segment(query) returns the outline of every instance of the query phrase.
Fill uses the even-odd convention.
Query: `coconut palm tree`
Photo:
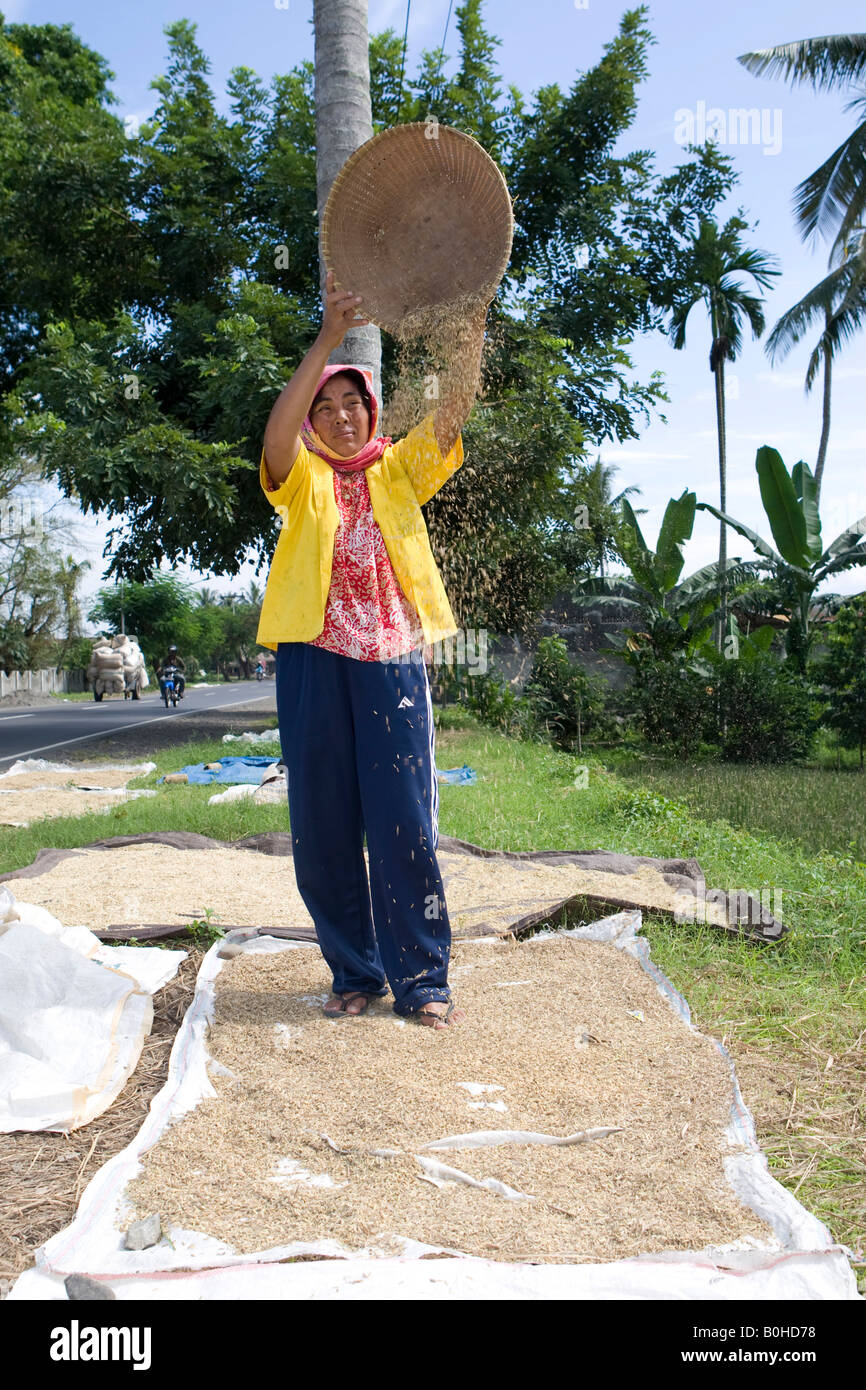
[[[804,238],[835,233],[834,250],[849,244],[856,228],[866,223],[866,93],[862,90],[847,103],[846,110],[856,110],[863,117],[852,133],[820,167],[799,184],[795,192],[795,206],[798,225]],[[810,83],[814,90],[830,91],[848,87],[866,78],[866,33],[828,36],[797,41],[742,55],[738,61],[756,76],[781,77],[794,84]]]
[[[320,228],[327,198],[335,178],[350,155],[373,135],[370,86],[368,20],[368,0],[314,0],[317,203]],[[350,329],[329,360],[358,364],[372,371],[377,396],[381,399],[381,341],[379,329],[371,324]],[[324,289],[326,267],[320,263],[321,284]]]
[[[761,301],[742,286],[738,277],[748,274],[762,290],[779,271],[775,266],[775,258],[765,252],[743,246],[740,235],[748,226],[740,217],[732,217],[721,230],[713,220],[703,218],[687,252],[682,282],[674,291],[668,332],[676,350],[686,346],[686,324],[693,307],[702,302],[709,313],[712,340],[708,366],[714,375],[719,460],[720,498],[726,499],[726,439],[724,365],[726,360],[734,361],[742,346],[742,322],[747,318],[755,338],[760,337],[765,324]],[[727,619],[726,591],[727,571],[725,525],[720,526],[719,563],[719,620],[717,628],[717,646],[722,651]],[[720,502],[720,510],[725,511],[725,500]]]
[[[845,110],[857,110],[863,118],[843,144],[795,190],[796,219],[804,241],[814,236],[835,234],[829,265],[830,274],[784,316],[775,327],[766,347],[773,356],[783,357],[815,320],[824,322],[823,332],[809,363],[805,388],[809,392],[820,362],[824,367],[822,429],[815,475],[819,496],[829,435],[832,360],[840,342],[863,325],[863,283],[866,279],[866,126],[866,91],[849,100]],[[807,83],[816,91],[848,87],[866,77],[866,34],[847,34],[803,40],[741,55],[739,62],[756,76],[781,77],[793,85]]]
[[[74,641],[82,635],[82,619],[81,600],[78,588],[85,572],[92,567],[89,560],[76,561],[72,555],[68,555],[58,563],[56,581],[62,602],[64,635],[61,651],[63,657]]]
[[[611,542],[616,539],[620,520],[619,510],[622,500],[633,494],[640,494],[641,488],[635,485],[627,487],[614,496],[612,492],[612,477],[620,469],[615,465],[604,465],[599,454],[594,463],[589,465],[582,481],[581,495],[586,498],[589,515],[589,528],[597,548],[599,575],[604,578],[606,556],[611,549]],[[642,515],[644,509],[640,509],[635,515]]]
[[[807,394],[810,390],[823,363],[822,427],[815,473],[816,492],[819,499],[829,437],[832,367],[833,361],[842,344],[866,323],[866,233],[858,228],[851,244],[832,252],[828,274],[778,321],[767,340],[766,350],[772,362],[783,359],[816,321],[824,321],[821,335],[809,359],[805,382]]]

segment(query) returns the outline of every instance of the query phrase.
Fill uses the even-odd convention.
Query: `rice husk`
[[[682,1023],[635,960],[610,946],[563,938],[523,942],[461,942],[453,950],[451,977],[466,1020],[457,1027],[436,1031],[394,1018],[389,1000],[375,1000],[366,1016],[333,1024],[320,1013],[331,978],[315,948],[237,957],[219,974],[209,1049],[219,1066],[211,1080],[217,1093],[170,1128],[144,1158],[143,1173],[126,1192],[141,1215],[157,1209],[166,1221],[226,1241],[241,1254],[306,1240],[336,1239],[349,1251],[399,1252],[402,1237],[498,1261],[606,1261],[666,1250],[699,1250],[736,1240],[767,1241],[770,1229],[736,1199],[723,1174],[732,1086],[726,1065],[711,1041]],[[415,1155],[448,1135],[503,1128],[563,1136],[598,1127],[622,1131],[569,1147],[514,1144],[424,1154],[481,1181],[492,1178],[534,1200],[515,1200],[459,1183],[433,1186]],[[473,1095],[464,1083],[491,1088]]]
[[[72,789],[51,788],[42,790],[18,791],[0,790],[0,825],[26,826],[39,819],[82,815],[87,813],[107,811],[120,803],[135,797],[137,793],[118,789],[83,791]]]
[[[481,292],[464,295],[450,302],[430,306],[405,314],[394,335],[398,343],[398,367],[395,385],[383,414],[383,431],[394,437],[402,437],[440,404],[451,386],[473,385],[476,394],[480,384],[477,375],[478,359],[474,352],[465,357],[467,323],[494,297],[496,286],[487,286]],[[435,381],[436,395],[429,395]]]
[[[60,770],[42,770],[34,769],[13,773],[7,773],[0,776],[0,791],[50,787],[59,788],[80,786],[113,788],[125,786],[130,780],[147,775],[154,767],[144,763],[127,766],[117,765],[105,766],[84,764],[79,767]]]
[[[147,922],[186,923],[210,907],[215,923],[310,928],[313,922],[298,892],[292,859],[233,849],[179,849],[169,845],[140,843],[105,850],[85,848],[59,862],[45,873],[27,879],[27,900],[48,908],[67,925],[82,924],[96,930],[113,925]],[[482,925],[504,933],[519,919],[586,892],[674,913],[683,905],[658,871],[647,865],[630,876],[586,870],[570,864],[550,864],[479,857],[438,849],[436,858],[442,875],[449,918],[454,934],[474,935]],[[719,905],[706,903],[707,919],[726,924],[725,909]],[[122,894],[104,879],[106,864],[125,886]]]

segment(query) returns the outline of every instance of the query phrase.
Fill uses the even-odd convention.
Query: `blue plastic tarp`
[[[225,783],[238,784],[260,784],[263,769],[279,762],[278,758],[249,756],[233,756],[218,759],[221,769],[207,769],[204,763],[185,766],[178,771],[186,774],[190,784]],[[164,776],[157,781],[164,782]]]
[[[474,783],[478,780],[476,772],[465,764],[461,767],[447,770],[437,770],[437,777],[438,781],[446,783]]]
[[[262,770],[279,762],[275,757],[233,756],[220,758],[221,769],[207,769],[204,763],[185,766],[178,771],[186,774],[190,784],[228,783],[233,784],[258,784],[261,780]],[[440,782],[453,784],[473,783],[477,781],[477,773],[465,763],[462,767],[446,770],[437,770],[437,778]],[[165,781],[163,776],[158,781]]]

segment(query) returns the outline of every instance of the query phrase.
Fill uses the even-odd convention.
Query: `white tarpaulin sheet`
[[[700,1300],[857,1299],[856,1284],[844,1249],[833,1244],[829,1231],[768,1173],[726,1051],[717,1044],[732,1069],[731,1121],[726,1137],[740,1151],[725,1159],[728,1178],[739,1197],[769,1224],[773,1235],[763,1245],[751,1239],[723,1249],[664,1253],[605,1263],[533,1265],[488,1261],[449,1250],[432,1263],[418,1258],[438,1249],[405,1240],[398,1258],[371,1248],[360,1256],[329,1239],[242,1255],[203,1233],[168,1227],[167,1239],[145,1251],[126,1251],[122,1233],[132,1218],[124,1190],[140,1170],[139,1158],[174,1120],[215,1092],[208,1077],[207,1028],[212,1012],[215,980],[222,967],[216,944],[201,966],[195,999],[178,1034],[171,1058],[169,1078],[135,1140],[101,1169],[85,1190],[75,1221],[38,1251],[36,1268],[21,1275],[10,1294],[10,1299],[65,1300],[63,1279],[72,1272],[106,1280],[119,1300],[300,1299],[645,1299]],[[642,914],[630,910],[567,934],[608,943],[634,954],[687,1027],[691,1028],[687,1004],[651,962],[647,943],[637,937]],[[252,952],[317,948],[260,936],[243,948]],[[424,1159],[436,1183],[462,1179],[458,1169],[437,1160]],[[486,1142],[549,1142],[549,1136],[488,1131]],[[330,1255],[332,1259],[296,1264],[279,1263],[298,1254]],[[499,1194],[519,1201],[522,1193]]]
[[[85,927],[65,927],[44,908],[17,901],[8,886],[0,886],[0,1132],[31,1131],[72,1131],[90,1122],[110,1106],[135,1068],[153,1021],[152,993],[173,977],[186,952],[147,948],[106,946]]]

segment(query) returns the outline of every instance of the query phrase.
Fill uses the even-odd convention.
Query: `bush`
[[[687,805],[648,789],[638,788],[621,794],[611,804],[608,811],[609,818],[623,821],[628,825],[644,828],[647,824],[654,828],[663,824],[684,834],[688,832],[692,817]]]
[[[59,668],[65,670],[86,669],[90,661],[93,643],[90,637],[80,637],[68,644],[65,652],[57,664]]]
[[[727,723],[718,740],[724,760],[760,763],[782,763],[806,757],[811,750],[823,713],[823,704],[813,683],[794,669],[789,662],[780,662],[767,654],[746,663],[735,659],[721,662],[717,677],[720,709]]]
[[[464,705],[484,723],[508,734],[520,737],[532,737],[536,732],[531,710],[527,702],[521,699],[512,688],[492,673],[471,676],[464,668],[446,667],[440,672],[440,679],[447,697]]]
[[[707,679],[690,669],[681,658],[665,659],[657,657],[648,651],[642,651],[627,658],[635,673],[633,682],[625,693],[631,703],[639,726],[648,741],[655,744],[674,745],[684,754],[694,750],[702,741],[712,741],[716,733],[715,696]]]
[[[539,642],[531,676],[524,689],[524,697],[531,709],[538,727],[546,730],[555,744],[565,749],[581,748],[583,739],[587,733],[609,732],[610,721],[605,718],[604,697],[600,682],[586,674],[579,665],[570,658],[565,641],[559,637],[545,637]]]
[[[842,747],[858,747],[861,771],[864,765],[864,746],[866,742],[866,611],[861,598],[853,600],[841,607],[826,631],[827,656],[813,666],[813,673],[823,684],[823,692],[829,703],[826,718],[827,725],[837,731]]]

